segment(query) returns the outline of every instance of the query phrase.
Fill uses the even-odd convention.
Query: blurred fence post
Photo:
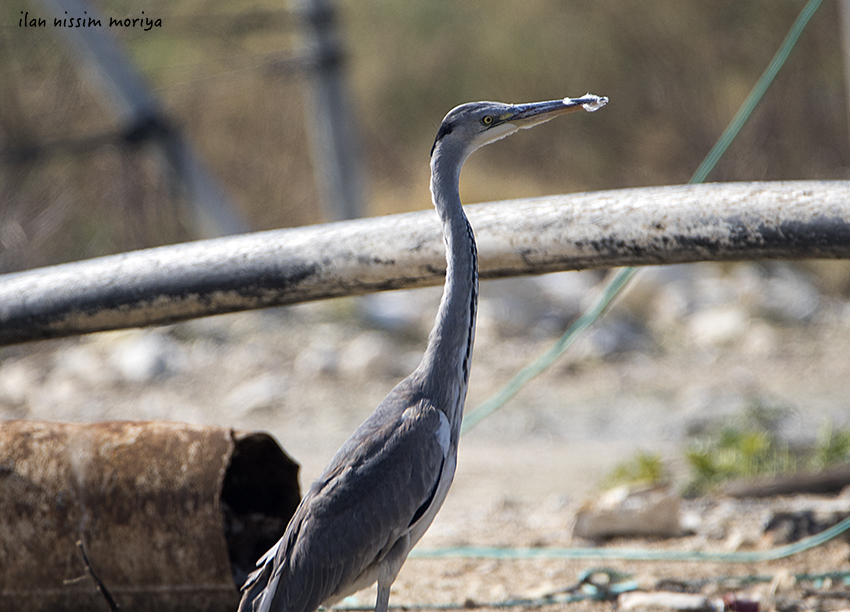
[[[233,205],[213,176],[193,153],[177,129],[170,125],[163,111],[118,46],[97,27],[60,28],[79,63],[98,81],[118,115],[128,141],[135,142],[148,138],[157,146],[177,177],[187,199],[191,204],[201,235],[207,237],[243,233],[250,229],[237,213]],[[67,15],[71,18],[99,18],[94,7],[76,0],[39,0],[52,15]]]
[[[845,83],[845,87],[847,99],[847,106],[848,114],[850,114],[850,0],[839,0],[839,10],[841,22],[840,24],[841,30],[842,47],[844,55]],[[847,136],[850,137],[850,132]]]
[[[351,97],[342,75],[343,52],[337,27],[335,6],[331,0],[293,0],[292,8],[300,18],[303,33],[301,38],[306,76],[309,83],[306,104],[314,170],[319,191],[331,220],[346,220],[363,216],[364,173],[360,158]]]

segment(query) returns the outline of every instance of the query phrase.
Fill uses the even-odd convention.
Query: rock
[[[532,336],[536,326],[554,313],[545,296],[537,284],[528,279],[518,278],[514,279],[503,279],[482,283],[478,317],[478,325],[482,335],[497,339],[524,337]],[[575,314],[572,309],[568,309],[567,318]]]
[[[730,305],[715,307],[700,311],[691,316],[688,322],[688,333],[697,346],[715,346],[728,344],[738,339],[747,328],[747,317],[744,311],[739,307]]]
[[[407,373],[407,369],[399,358],[398,350],[390,340],[381,332],[364,332],[355,338],[342,353],[340,368],[344,375],[354,378],[386,378],[403,376]]]
[[[819,293],[810,280],[808,275],[791,266],[785,265],[777,265],[771,269],[772,274],[764,281],[764,290],[760,293],[757,307],[758,313],[765,318],[782,323],[802,323],[810,321],[820,308],[821,299]]]
[[[764,528],[763,543],[765,547],[791,543],[820,533],[846,519],[850,516],[850,505],[846,499],[815,499],[800,496],[786,509],[778,509],[773,511]]]
[[[535,277],[529,277],[527,280],[537,286],[542,293],[551,301],[561,305],[566,310],[575,314],[579,313],[586,304],[590,293],[602,281],[602,276],[597,272],[573,272],[569,271],[542,275]]]
[[[115,373],[100,350],[99,341],[95,340],[66,345],[54,354],[53,366],[48,377],[54,380],[63,379],[71,379],[89,386],[112,382],[115,378]]]
[[[272,410],[281,404],[287,388],[285,381],[278,375],[270,373],[264,373],[238,385],[229,393],[224,401],[228,413],[236,418],[258,411]]]
[[[24,405],[32,392],[40,383],[40,375],[37,370],[24,360],[15,361],[11,360],[2,363],[0,370],[0,404],[6,404],[14,406]]]
[[[679,498],[664,488],[657,487],[635,490],[625,486],[615,488],[607,492],[595,502],[582,508],[578,511],[573,529],[573,535],[587,539],[595,540],[616,537],[675,537],[683,535],[680,519],[680,509]]]
[[[138,332],[123,332],[124,337],[114,346],[111,352],[110,361],[118,374],[122,379],[131,382],[148,382],[156,377],[167,375],[178,369],[178,365],[180,361],[178,343],[162,333],[154,331],[142,331]]]
[[[723,610],[724,606],[721,600],[713,601],[700,594],[696,594],[673,592],[658,591],[654,592],[629,592],[620,594],[617,599],[618,607],[622,610],[645,609],[652,609],[659,608],[695,612],[714,612]]]
[[[593,352],[597,357],[604,358],[617,354],[635,351],[649,351],[652,346],[652,340],[646,331],[629,319],[609,315],[605,319],[598,321],[588,333],[592,347]]]
[[[363,318],[367,324],[381,330],[417,336],[426,320],[429,327],[439,302],[439,297],[434,295],[433,289],[418,289],[399,291],[385,292],[364,296],[358,300],[358,308]]]
[[[338,373],[340,365],[340,354],[338,341],[326,326],[322,326],[320,333],[315,334],[311,342],[300,351],[294,362],[294,369],[296,374],[309,377],[326,376],[334,376]]]

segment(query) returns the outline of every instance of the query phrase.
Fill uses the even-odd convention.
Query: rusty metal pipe
[[[111,422],[80,424],[27,421],[0,421],[0,611],[98,610],[107,608],[87,571],[76,542],[82,540],[93,569],[123,610],[234,610],[238,602],[237,587],[257,557],[280,536],[299,500],[298,467],[268,434],[235,432],[225,428],[167,422]]]

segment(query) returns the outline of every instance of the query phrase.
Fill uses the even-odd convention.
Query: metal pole
[[[845,76],[845,86],[847,101],[848,114],[850,114],[850,0],[839,0],[840,25],[842,32],[842,48],[844,56]]]
[[[98,331],[167,323],[203,316],[342,296],[443,283],[445,252],[439,225],[432,210],[266,232],[156,248],[0,276],[0,345]],[[467,211],[478,240],[481,279],[581,269],[713,261],[810,258],[850,258],[850,181],[791,181],[787,182],[729,183],[641,188],[568,195],[468,206]]]
[[[318,189],[331,220],[353,219],[363,216],[364,175],[354,118],[352,99],[345,82],[342,69],[344,54],[337,26],[335,6],[331,0],[293,0],[293,10],[302,17],[303,33],[301,44],[304,50],[306,77],[310,86],[306,92],[306,104],[312,156]]]

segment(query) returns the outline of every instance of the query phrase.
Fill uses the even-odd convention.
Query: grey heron
[[[414,372],[398,384],[344,444],[300,502],[281,539],[258,561],[258,568],[246,581],[239,610],[254,612],[312,612],[322,605],[327,606],[378,581],[376,612],[387,612],[390,589],[409,552],[433,521],[446,496],[455,472],[459,436],[470,371],[478,299],[477,244],[459,198],[459,178],[462,164],[474,150],[524,128],[528,128],[582,107],[591,112],[606,104],[609,99],[588,94],[584,97],[518,105],[489,102],[466,103],[450,111],[442,122],[430,153],[432,201],[440,218],[447,251],[447,268],[443,295],[423,359]]]

